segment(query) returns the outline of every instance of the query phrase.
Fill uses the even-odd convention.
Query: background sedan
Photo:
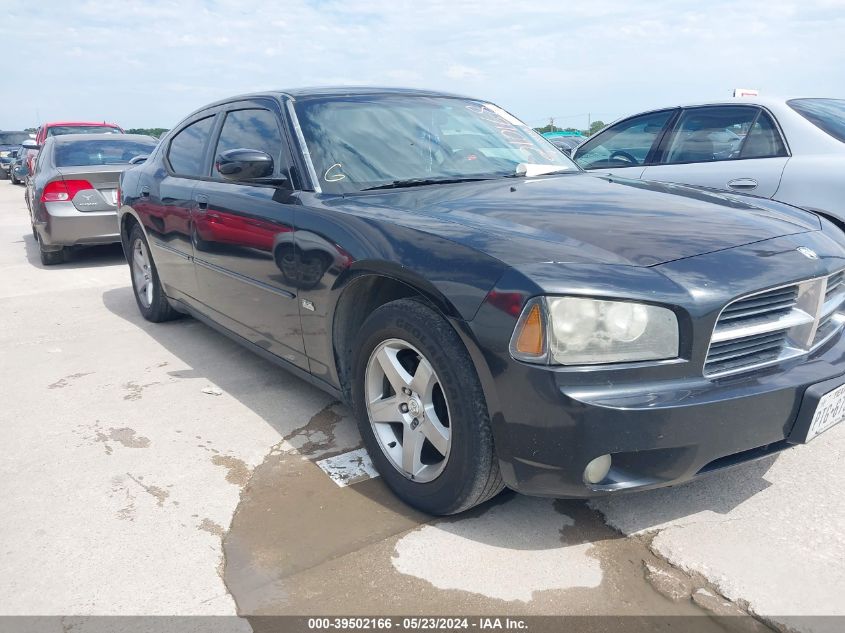
[[[30,138],[30,134],[22,131],[0,131],[0,180],[9,177],[13,160],[12,152],[17,149],[23,141]]]
[[[566,135],[555,135],[555,132],[542,135],[553,145],[562,152],[568,156],[586,139],[582,136]]]
[[[29,173],[24,160],[25,150],[22,146],[17,149],[12,151],[10,154],[11,161],[9,165],[9,171],[8,176],[11,183],[16,185],[24,183]]]
[[[156,140],[148,136],[128,135],[77,134],[49,137],[39,153],[34,172],[27,182],[27,198],[30,208],[33,235],[37,239],[42,263],[46,265],[61,263],[64,257],[64,249],[69,246],[118,242],[120,238],[116,216],[118,179],[122,172],[131,166],[130,161],[139,156],[149,154],[156,146]]]
[[[751,194],[822,212],[835,218],[845,229],[845,181],[841,176],[845,168],[845,100],[813,98],[783,99],[740,98],[720,102],[668,108],[639,114],[614,123],[577,148],[573,158],[583,169],[633,178],[696,185]]]

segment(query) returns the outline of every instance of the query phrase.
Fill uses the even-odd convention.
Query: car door
[[[182,294],[195,299],[198,295],[197,280],[193,262],[194,252],[191,227],[196,209],[193,192],[199,178],[203,176],[209,167],[208,150],[214,128],[215,113],[204,113],[185,124],[167,143],[164,160],[166,171],[161,178],[154,178],[140,186],[140,198],[136,204],[136,209],[147,231],[159,275],[168,295],[176,297]]]
[[[657,164],[647,167],[641,177],[650,180],[697,185],[769,197],[775,194],[789,156],[783,138],[769,113],[755,105],[722,105],[688,108],[684,109],[673,128],[661,145]]]
[[[638,115],[617,123],[597,134],[579,146],[575,151],[573,157],[576,163],[585,170],[631,178],[639,178],[647,165],[652,161],[656,149],[665,132],[669,128],[679,109],[670,109]]]
[[[232,181],[220,175],[216,157],[212,164],[209,178],[200,182],[194,191],[197,213],[193,228],[196,267],[200,299],[211,311],[209,316],[248,340],[302,368],[307,369],[297,299],[297,270],[293,252],[293,229],[297,199],[291,187],[291,154],[281,123],[281,110],[276,102],[259,100],[230,105],[222,115],[213,156],[235,149],[253,149],[265,152],[274,158],[274,177],[287,179],[287,186]]]

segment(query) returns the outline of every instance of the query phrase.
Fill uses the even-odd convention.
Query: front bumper
[[[52,246],[59,248],[63,246],[105,244],[120,242],[119,226],[116,211],[96,212],[82,212],[76,209],[72,203],[66,202],[49,203],[45,205],[45,212],[39,213],[35,225],[44,246],[48,248]]]
[[[795,361],[789,369],[780,366],[764,371],[717,380],[677,380],[641,385],[631,389],[610,385],[575,388],[566,386],[566,374],[547,368],[521,366],[518,377],[511,373],[514,390],[526,391],[519,401],[533,403],[529,410],[518,406],[516,397],[504,407],[509,423],[503,426],[505,451],[499,450],[503,476],[508,486],[530,495],[565,497],[593,497],[623,490],[639,490],[681,483],[713,471],[758,459],[801,442],[819,396],[845,382],[845,344],[840,333],[810,360]],[[607,478],[598,485],[584,483],[583,470],[592,459],[610,453],[613,465]],[[808,387],[807,406],[801,409]]]
[[[571,374],[554,368],[533,366],[513,361],[507,372],[507,381],[500,381],[499,409],[493,420],[502,475],[507,486],[527,495],[580,498],[594,497],[624,490],[643,490],[682,483],[707,473],[758,459],[802,442],[820,396],[845,382],[845,342],[842,332],[810,356],[762,370],[719,379],[675,379],[630,385],[614,384],[571,386]],[[584,469],[592,459],[610,453],[613,465],[606,479],[597,485],[584,482]]]
[[[507,485],[526,494],[561,497],[593,497],[624,490],[638,490],[677,484],[726,467],[764,457],[803,441],[819,397],[845,382],[845,333],[841,332],[810,353],[771,366],[716,378],[704,378],[703,371],[711,334],[722,307],[735,298],[784,283],[831,274],[845,265],[840,233],[829,239],[819,232],[784,237],[662,265],[657,269],[620,269],[611,267],[546,264],[530,271],[535,279],[548,270],[543,287],[521,290],[525,296],[578,294],[649,301],[658,296],[667,305],[683,306],[678,315],[682,339],[679,359],[613,368],[537,366],[511,359],[502,332],[512,333],[516,321],[489,299],[479,310],[470,327],[478,352],[476,363],[488,403],[503,478]],[[613,465],[606,479],[595,485],[585,482],[584,469],[594,458],[609,454]],[[525,283],[513,274],[498,281],[497,292],[525,288]],[[806,245],[819,255],[811,260],[795,250]],[[618,290],[623,281],[630,288]]]

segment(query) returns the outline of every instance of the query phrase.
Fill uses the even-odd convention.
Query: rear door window
[[[213,128],[214,116],[210,116],[193,123],[183,129],[174,136],[170,143],[167,157],[173,171],[179,175],[193,177],[206,176],[205,169],[206,148]]]
[[[785,147],[770,117],[759,108],[748,106],[715,106],[686,109],[681,113],[665,154],[664,164],[700,163],[733,160],[744,158],[767,158],[787,155]]]
[[[214,175],[219,175],[216,165],[216,157],[226,151],[234,149],[253,149],[262,151],[273,157],[277,173],[286,163],[283,152],[284,144],[276,115],[266,109],[242,109],[228,112],[221,131],[214,154],[215,158]]]
[[[787,156],[787,152],[782,139],[770,116],[766,112],[761,111],[744,141],[738,157],[743,159],[752,158],[766,158]]]
[[[640,166],[644,165],[653,147],[676,110],[668,110],[643,115],[623,121],[602,132],[582,145],[576,153],[575,160],[583,169],[600,169]]]

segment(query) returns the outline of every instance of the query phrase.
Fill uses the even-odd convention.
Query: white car
[[[695,185],[739,192],[772,199],[833,216],[845,229],[845,99],[806,98],[784,99],[745,97],[718,102],[679,106],[646,112],[622,119],[605,128],[576,149],[573,158],[585,170],[628,178]]]

